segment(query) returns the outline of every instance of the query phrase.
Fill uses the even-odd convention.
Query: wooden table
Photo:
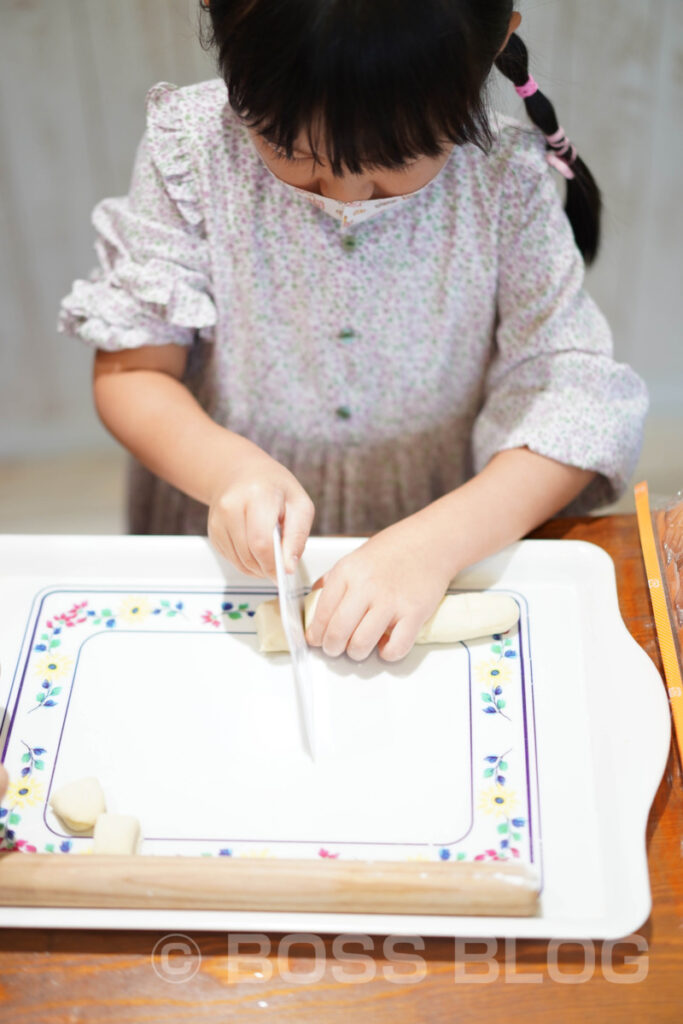
[[[71,1022],[200,1022],[274,1020],[296,1024],[363,1022],[477,1022],[533,1019],[536,1024],[579,1020],[621,1023],[679,1021],[683,1015],[683,795],[680,766],[673,750],[650,814],[647,835],[653,906],[652,916],[635,935],[619,943],[556,944],[533,940],[463,944],[465,940],[426,939],[423,946],[397,944],[395,952],[384,946],[385,936],[364,937],[365,949],[350,942],[341,952],[333,936],[318,937],[318,948],[326,954],[315,962],[313,947],[276,934],[262,938],[271,955],[256,960],[257,947],[244,947],[240,956],[228,959],[228,935],[202,932],[178,938],[190,952],[169,947],[166,933],[11,929],[0,933],[0,1021]],[[580,539],[602,546],[615,560],[621,612],[628,629],[661,670],[635,519],[632,515],[556,520],[535,531],[533,537]],[[399,965],[399,954],[422,958]],[[478,966],[473,960],[478,952],[483,958]]]

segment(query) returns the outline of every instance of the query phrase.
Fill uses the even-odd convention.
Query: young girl
[[[628,367],[614,363],[607,324],[583,289],[584,265],[598,249],[599,195],[590,173],[560,129],[552,107],[532,80],[510,0],[208,0],[208,18],[222,78],[182,89],[160,84],[149,92],[147,124],[128,197],[104,200],[93,213],[101,268],[64,300],[60,326],[95,347],[94,397],[101,420],[135,457],[130,484],[130,528],[135,533],[205,533],[219,551],[246,574],[273,577],[272,527],[280,520],[289,568],[301,554],[310,532],[375,535],[322,577],[323,593],[306,638],[329,654],[363,659],[376,646],[387,661],[403,658],[457,571],[522,536],[561,509],[586,510],[618,496],[635,466],[647,401],[643,384]],[[516,86],[537,129],[488,116],[484,90],[494,63]],[[567,178],[567,215],[558,197],[549,162]]]

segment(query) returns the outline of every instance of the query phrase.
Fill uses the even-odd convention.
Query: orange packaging
[[[683,492],[665,499],[650,500],[646,481],[635,486],[636,509],[642,550],[648,581],[658,640],[664,668],[680,758],[683,764]]]

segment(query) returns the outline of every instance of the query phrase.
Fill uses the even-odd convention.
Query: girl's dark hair
[[[227,85],[230,104],[240,118],[291,157],[299,133],[306,131],[311,152],[319,158],[322,139],[333,174],[358,173],[370,166],[395,168],[421,155],[438,156],[446,140],[458,145],[471,143],[488,152],[494,139],[487,115],[486,83],[494,63],[517,85],[528,78],[526,47],[515,35],[501,54],[513,8],[513,0],[421,0],[418,6],[414,0],[200,0],[211,18],[204,45],[216,48],[218,70]],[[578,245],[588,263],[594,258],[598,243],[600,199],[594,180],[578,156],[572,165],[576,178],[568,182],[566,210]],[[552,106],[540,92],[525,102],[529,116],[548,135],[559,127]]]
[[[570,165],[575,177],[567,181],[565,209],[573,231],[576,243],[588,266],[594,261],[599,247],[600,235],[601,196],[600,191],[589,169],[577,154]],[[495,60],[496,67],[517,86],[525,85],[529,77],[527,48],[519,36],[512,34],[506,47]],[[555,134],[560,127],[552,102],[539,90],[524,100],[526,110],[530,118],[546,136]]]

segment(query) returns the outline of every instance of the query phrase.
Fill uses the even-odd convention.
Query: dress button
[[[340,330],[338,334],[339,339],[345,341],[349,341],[355,337],[355,331],[351,328],[347,327]]]
[[[347,420],[351,418],[351,411],[349,407],[344,405],[337,408],[336,413],[337,417],[344,420]]]
[[[357,246],[357,240],[355,236],[351,235],[345,235],[342,239],[342,245],[344,249],[348,252],[355,250]]]

